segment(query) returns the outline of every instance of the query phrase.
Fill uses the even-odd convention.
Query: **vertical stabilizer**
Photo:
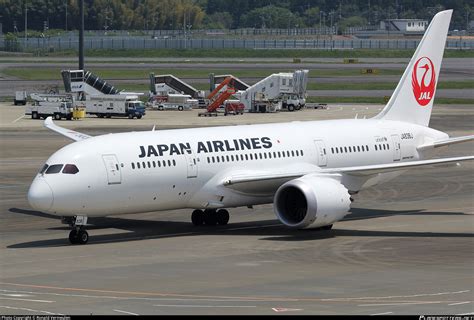
[[[452,10],[447,10],[438,13],[434,16],[415,52],[409,64],[401,78],[395,90],[387,104],[380,114],[374,118],[378,119],[403,121],[421,125],[428,126],[430,118],[440,70],[449,26],[452,14]]]

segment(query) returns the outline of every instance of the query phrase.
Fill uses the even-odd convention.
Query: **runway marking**
[[[228,229],[224,229],[227,231],[231,231],[240,230],[250,229],[263,228],[268,227],[281,226],[283,225],[279,223],[279,224],[264,225],[260,226],[254,226],[244,227]]]
[[[260,301],[264,302],[277,301],[279,302],[284,301],[322,301],[327,302],[331,301],[338,302],[364,300],[382,300],[400,298],[405,298],[429,296],[448,295],[470,292],[472,290],[467,290],[452,292],[431,293],[423,294],[378,297],[363,297],[341,298],[300,298],[278,297],[272,297],[262,296],[258,297],[246,296],[223,296],[203,295],[181,294],[170,293],[148,292],[129,291],[105,290],[96,289],[76,288],[59,287],[39,285],[0,282],[0,285],[5,285],[56,290],[69,291],[86,292],[109,293],[135,295],[141,295],[169,297],[192,298],[226,299],[242,299],[251,300],[256,302]]]
[[[181,233],[169,234],[158,236],[150,236],[138,237],[126,238],[127,241],[138,240],[153,239],[157,239],[170,237],[181,236],[191,235],[198,234],[198,232],[189,232],[185,233]],[[105,243],[116,242],[116,240],[100,240],[98,241],[92,241],[89,243],[94,244]]]
[[[33,302],[48,303],[52,303],[56,301],[41,300],[25,299],[18,298],[14,298],[0,297],[1,300],[7,300],[24,301]]]
[[[458,294],[470,292],[472,290],[462,290],[464,291],[446,292],[437,293],[425,294],[403,295],[394,296],[374,297],[365,297],[345,298],[337,298],[321,299],[322,301],[341,300],[375,300],[384,299],[405,298],[417,297],[432,296],[445,295],[454,294]]]
[[[96,299],[101,298],[105,299],[126,300],[132,300],[155,301],[196,301],[219,302],[257,302],[260,300],[250,299],[216,299],[194,298],[152,298],[130,297],[124,297],[96,295],[69,294],[65,294],[48,292],[40,292],[18,291],[0,289],[0,291],[7,292],[18,292],[27,293],[31,295],[49,295],[67,297],[71,297],[92,298]]]
[[[11,122],[14,123],[15,123],[24,117],[26,115],[23,115],[21,116],[15,120]]]
[[[28,311],[38,313],[44,313],[52,315],[59,315],[57,314],[59,313],[54,313],[47,311],[37,310],[26,308],[15,307],[5,306],[1,306],[0,304],[0,308],[3,308],[17,310]],[[60,315],[62,315],[62,314],[58,314]]]
[[[188,308],[255,308],[258,306],[232,306],[212,305],[165,305],[159,304],[161,305],[153,305],[156,307],[169,307]]]
[[[139,316],[139,314],[137,314],[130,312],[120,310],[116,309],[113,310],[113,311],[126,314],[137,316]]]
[[[449,306],[459,305],[468,304],[472,302],[470,301],[463,301],[465,302],[461,302],[449,304]]]
[[[373,316],[380,315],[384,315],[393,314],[393,312],[383,312],[385,313],[380,313],[370,314]]]
[[[411,305],[430,304],[438,304],[445,303],[445,301],[426,301],[424,302],[412,302],[394,303],[383,303],[369,304],[365,304],[357,305],[360,307],[380,306],[396,306]]]

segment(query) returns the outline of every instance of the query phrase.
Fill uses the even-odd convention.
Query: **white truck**
[[[297,110],[299,110],[304,107],[306,103],[306,99],[294,94],[285,94],[281,96],[282,105],[282,109],[286,109],[291,112]]]
[[[197,109],[199,102],[197,99],[192,99],[190,95],[180,94],[169,94],[162,96],[155,96],[151,102],[152,109],[163,110],[176,110],[180,111],[187,110],[191,110],[193,107]]]
[[[26,105],[28,95],[26,91],[17,91],[15,92],[14,105],[18,105],[20,104],[22,105]]]
[[[88,95],[85,101],[82,102],[86,108],[86,113],[88,114],[95,115],[100,118],[123,117],[127,117],[131,119],[135,118],[140,119],[145,115],[145,106],[143,102],[139,100],[137,95],[129,95],[114,94],[110,95],[102,95],[92,96]]]
[[[43,101],[35,101],[33,105],[26,106],[25,115],[31,115],[31,119],[45,119],[51,115],[55,120],[60,120],[64,118],[71,121],[73,114],[73,103],[70,101],[61,101],[57,102]]]

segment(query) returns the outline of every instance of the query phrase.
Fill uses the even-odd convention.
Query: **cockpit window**
[[[46,170],[46,174],[52,174],[59,173],[61,170],[63,166],[63,164],[56,164],[49,166],[50,167]]]
[[[75,174],[79,172],[79,169],[73,164],[66,164],[63,169],[62,173],[67,174]]]
[[[44,173],[48,168],[49,167],[48,164],[45,164],[40,171],[40,174],[44,174]]]

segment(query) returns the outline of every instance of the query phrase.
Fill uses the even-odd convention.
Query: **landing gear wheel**
[[[80,230],[78,233],[78,240],[77,240],[79,244],[86,244],[88,242],[89,236],[86,230]]]
[[[71,230],[71,232],[69,234],[69,240],[71,244],[78,244],[78,232],[75,230]]]
[[[227,225],[229,221],[230,216],[228,211],[224,209],[221,209],[217,211],[217,223],[220,225]]]
[[[211,225],[215,226],[217,223],[217,215],[215,210],[210,209],[206,209],[204,212],[204,223],[207,225]]]
[[[201,210],[193,210],[191,218],[193,225],[198,226],[205,224],[204,223],[204,212]]]
[[[321,227],[322,230],[331,230],[333,226],[333,224],[332,224],[330,225],[329,225]]]

